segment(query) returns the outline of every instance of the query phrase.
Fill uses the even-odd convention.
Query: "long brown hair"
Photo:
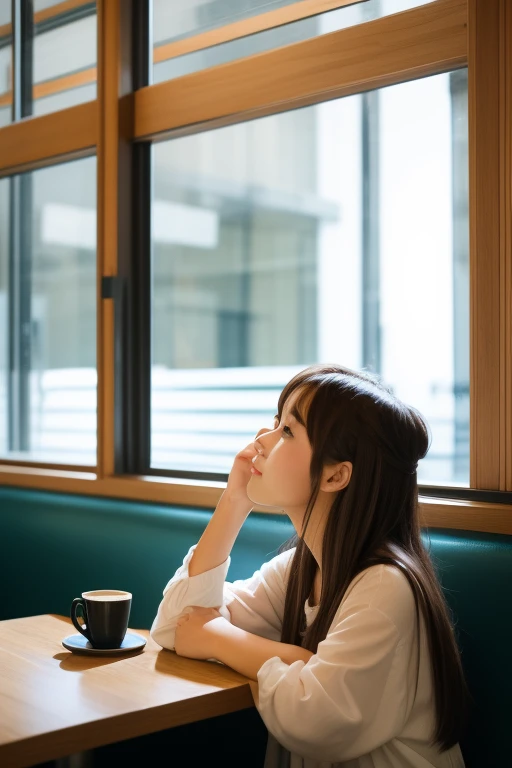
[[[325,637],[350,583],[365,568],[378,564],[388,564],[399,568],[407,578],[415,598],[419,672],[419,610],[425,623],[432,669],[436,718],[431,743],[446,751],[460,740],[465,731],[470,697],[466,684],[450,614],[428,553],[420,538],[416,463],[427,454],[430,441],[428,425],[416,409],[400,401],[373,373],[353,371],[338,365],[314,365],[297,374],[283,389],[278,404],[279,419],[286,400],[297,390],[296,413],[302,414],[312,451],[310,475],[312,493],[307,506],[301,535],[295,535],[280,547],[280,553],[295,546],[286,594],[281,641],[302,646],[313,652]],[[304,603],[311,596],[317,564],[303,539],[319,489],[323,466],[347,460],[353,465],[350,483],[336,494],[327,519],[322,546],[322,584],[318,612],[310,627],[306,627]]]

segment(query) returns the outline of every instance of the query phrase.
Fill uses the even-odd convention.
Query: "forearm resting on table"
[[[257,674],[262,665],[269,659],[278,656],[285,664],[291,664],[295,661],[300,660],[307,664],[313,653],[299,646],[266,639],[243,630],[221,619],[215,629],[214,655],[216,659],[240,673],[253,680],[257,680]]]

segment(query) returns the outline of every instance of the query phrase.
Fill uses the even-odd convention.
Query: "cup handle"
[[[87,611],[86,607],[85,602],[82,598],[75,598],[72,603],[71,610],[71,619],[76,629],[90,642],[90,639],[88,633],[88,624]],[[80,606],[83,613],[83,618],[85,622],[82,626],[78,620],[77,611]]]

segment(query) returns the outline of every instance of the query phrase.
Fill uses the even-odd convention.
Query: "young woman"
[[[315,365],[297,374],[282,391],[273,429],[261,429],[252,443],[236,455],[226,488],[203,535],[166,586],[150,635],[158,644],[186,657],[218,660],[259,683],[255,704],[269,732],[265,768],[342,766],[352,768],[463,768],[464,763],[458,743],[465,726],[468,696],[455,638],[442,592],[420,537],[416,464],[429,450],[428,428],[417,410],[400,402],[375,376],[334,365]],[[281,507],[291,520],[297,534],[248,580],[226,582],[231,550],[240,529],[254,504]]]

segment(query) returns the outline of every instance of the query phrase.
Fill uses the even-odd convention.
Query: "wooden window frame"
[[[157,63],[228,42],[322,14],[333,10],[363,2],[368,2],[368,0],[298,0],[297,2],[241,20],[201,33],[188,36],[182,39],[167,43],[156,45],[153,52],[153,63]]]
[[[293,4],[238,21],[175,41],[154,45],[152,59],[155,64],[255,34],[294,22],[307,19],[340,8],[368,1],[369,0],[299,0]],[[97,79],[97,67],[90,67],[79,72],[61,76],[35,84],[33,88],[33,100],[85,85],[95,83]],[[90,0],[64,0],[64,1],[34,14],[34,25],[84,6],[90,4]],[[0,93],[0,107],[12,104],[12,91]],[[0,37],[12,34],[12,24],[0,25]]]
[[[98,167],[98,464],[92,469],[0,461],[0,485],[214,508],[225,483],[115,474],[114,453],[114,302],[101,298],[101,278],[117,276],[119,182],[127,144],[197,132],[467,66],[468,70],[470,222],[470,434],[470,488],[502,492],[512,491],[512,109],[512,8],[507,0],[440,0],[397,14],[135,91],[131,86],[126,8],[131,0],[98,0],[98,100],[56,113],[29,119],[0,129],[0,176],[97,151]],[[419,496],[423,526],[512,534],[512,505]],[[280,77],[268,80],[269,71],[280,71]],[[270,508],[254,508],[262,512],[277,512]]]

